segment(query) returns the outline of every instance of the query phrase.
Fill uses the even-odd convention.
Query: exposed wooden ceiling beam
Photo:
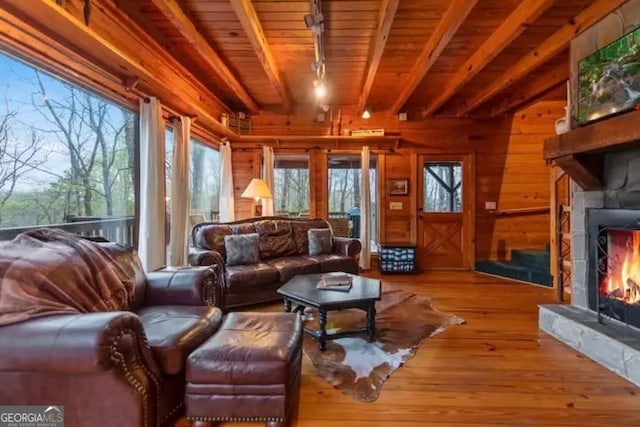
[[[271,84],[278,93],[286,110],[290,110],[292,105],[290,94],[281,74],[277,67],[257,14],[250,0],[230,0],[232,6],[239,19],[242,26]]]
[[[239,99],[247,108],[251,113],[258,113],[260,108],[255,101],[236,77],[219,55],[197,29],[193,23],[175,0],[151,0],[163,15],[188,42],[214,73],[221,77],[224,82],[236,95]]]
[[[371,50],[367,73],[360,94],[359,100],[357,106],[357,115],[362,114],[367,102],[384,50],[395,16],[399,4],[399,0],[381,0],[381,10],[374,42]]]
[[[22,19],[30,20],[38,27],[47,28],[54,38],[92,61],[97,66],[120,75],[123,82],[132,78],[139,78],[137,90],[147,96],[157,96],[169,108],[182,114],[197,116],[200,123],[219,136],[234,137],[235,133],[226,128],[218,119],[220,112],[229,111],[227,107],[191,75],[125,14],[108,2],[92,10],[91,25],[85,25],[83,18],[83,4],[78,1],[66,1],[63,7],[50,0],[30,0],[29,2],[17,1],[3,4],[3,13],[12,13]]]
[[[429,102],[422,115],[430,115],[434,113],[451,98],[468,82],[475,76],[519,36],[532,23],[557,0],[524,0],[520,4],[458,70],[447,82],[444,88],[435,99]]]
[[[396,115],[406,102],[427,73],[431,68],[456,32],[460,26],[479,0],[451,0],[448,8],[441,19],[429,40],[422,51],[408,76],[405,84],[396,100],[389,111],[391,115]]]
[[[569,77],[569,60],[560,63],[534,77],[524,85],[518,87],[518,90],[507,96],[491,109],[490,117],[494,117],[505,114],[528,104],[561,85],[565,84]]]
[[[572,39],[593,25],[626,2],[628,0],[596,0],[567,24],[545,40],[528,54],[495,79],[485,88],[472,96],[457,112],[458,117],[464,115],[486,102],[528,74],[535,69],[548,61],[560,52],[568,47]]]

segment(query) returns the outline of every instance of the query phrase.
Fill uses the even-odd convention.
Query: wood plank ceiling
[[[322,0],[324,19],[324,45],[329,104],[336,107],[357,106],[392,113],[409,110],[412,115],[497,115],[506,113],[562,85],[568,77],[568,35],[580,32],[625,2],[621,0],[468,0],[462,2],[447,0]],[[310,9],[309,0],[140,0],[136,2],[113,0],[233,110],[290,112],[296,108],[315,105],[312,88],[315,75],[310,66],[314,58],[314,36],[303,20]],[[191,21],[191,26],[182,25],[171,10],[180,12]],[[535,60],[538,50],[543,53],[543,60]]]

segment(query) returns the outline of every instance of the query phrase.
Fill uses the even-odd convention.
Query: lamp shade
[[[273,198],[272,194],[265,181],[261,179],[253,178],[240,197],[247,198],[252,198],[257,199],[262,198],[269,199]]]

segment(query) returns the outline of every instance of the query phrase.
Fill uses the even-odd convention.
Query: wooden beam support
[[[163,15],[188,42],[208,66],[212,72],[221,77],[225,84],[235,93],[238,98],[247,108],[251,113],[258,113],[260,108],[255,101],[225,63],[220,56],[211,46],[207,40],[202,36],[193,23],[175,0],[151,0]]]
[[[378,19],[378,26],[374,42],[370,54],[367,72],[357,106],[357,114],[361,115],[366,106],[368,99],[384,50],[399,4],[399,0],[382,0],[380,15]]]
[[[448,8],[445,12],[438,25],[416,61],[411,71],[407,77],[406,82],[394,104],[390,108],[389,113],[393,115],[397,114],[404,105],[419,84],[441,54],[468,15],[478,2],[478,0],[451,0]]]
[[[567,59],[533,78],[504,98],[491,109],[490,117],[494,117],[506,114],[524,106],[529,104],[554,89],[566,83],[569,78],[569,61]]]
[[[89,58],[94,66],[121,77],[122,82],[140,79],[136,89],[145,96],[157,96],[170,109],[178,113],[198,117],[200,123],[216,135],[231,137],[236,136],[217,119],[221,112],[228,111],[227,107],[170,56],[134,22],[130,20],[128,16],[108,2],[94,8],[90,25],[84,25],[82,1],[66,1],[63,8],[51,0],[32,0],[28,2],[3,2],[3,13],[9,13],[38,27],[47,28],[53,38],[84,57]]]
[[[599,155],[593,155],[589,156],[581,155],[567,155],[554,159],[554,163],[561,168],[584,190],[590,191],[593,190],[599,190],[604,187],[602,178],[603,166],[603,157]]]
[[[278,93],[286,110],[289,111],[292,106],[291,97],[281,74],[277,67],[257,14],[250,0],[230,0],[231,5],[239,19],[242,26],[271,84]]]
[[[457,112],[458,116],[465,115],[489,100],[549,60],[568,47],[572,39],[596,23],[626,2],[628,0],[596,0],[568,23],[559,30],[545,40],[533,50],[499,76],[492,80],[490,84],[470,98]]]
[[[436,98],[429,102],[427,108],[423,111],[423,115],[432,115],[451,98],[468,82],[474,77],[519,36],[531,24],[545,11],[554,4],[556,0],[523,0],[520,4],[501,24],[491,35],[458,70],[445,86]]]

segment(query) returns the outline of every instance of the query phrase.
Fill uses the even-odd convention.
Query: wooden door
[[[473,263],[472,200],[465,200],[472,192],[470,176],[471,168],[469,156],[419,156],[418,219],[417,253],[419,269],[470,269]]]

